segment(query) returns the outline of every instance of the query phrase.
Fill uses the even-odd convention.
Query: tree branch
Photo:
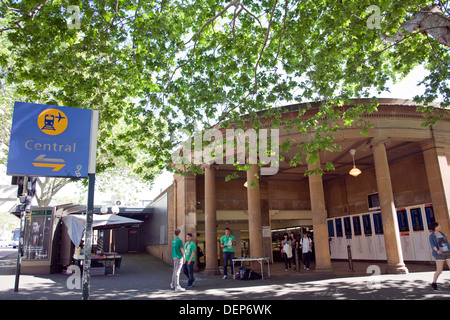
[[[261,48],[259,56],[255,66],[254,77],[255,82],[254,83],[254,88],[253,92],[255,95],[256,91],[257,93],[258,87],[257,70],[266,46],[269,36],[271,28],[272,21],[276,6],[278,2],[278,0],[276,0],[274,3],[271,13],[264,42]]]
[[[3,4],[8,10],[20,13],[21,13],[23,12],[19,9],[9,7],[4,1],[5,0],[1,0],[1,1]]]
[[[176,48],[175,52],[177,52],[180,47],[186,45],[190,42],[195,38],[195,40],[193,48],[189,57],[187,61],[181,65],[177,66],[173,72],[172,73],[165,87],[171,82],[177,70],[184,66],[191,61],[194,55],[197,44],[200,37],[200,35],[206,27],[227,11],[231,6],[238,6],[240,0],[234,0],[230,3],[226,6],[226,7],[213,17],[208,20],[190,39],[183,44],[181,44]]]
[[[31,19],[32,20],[33,20],[35,15],[48,1],[49,0],[45,0],[42,4],[39,4],[34,7],[30,12],[29,15]]]

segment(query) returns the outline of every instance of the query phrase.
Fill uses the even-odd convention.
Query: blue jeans
[[[194,263],[192,260],[189,264],[189,265],[186,263],[185,262],[183,266],[183,270],[184,274],[188,277],[188,282],[187,286],[192,286],[193,283],[195,279],[194,276]]]
[[[228,275],[227,274],[228,261],[229,259],[230,263],[231,274],[234,275],[234,269],[232,259],[234,259],[234,252],[223,252],[224,264],[223,268],[224,272],[224,276]]]

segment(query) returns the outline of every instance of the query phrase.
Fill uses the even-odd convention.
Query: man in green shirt
[[[196,245],[192,239],[192,235],[193,234],[189,233],[186,236],[186,242],[184,246],[185,258],[185,262],[183,266],[183,270],[184,274],[189,278],[188,282],[187,287],[192,287],[193,282],[195,281],[194,274],[194,266],[196,249]]]
[[[179,237],[181,230],[176,228],[175,233],[175,237],[172,243],[172,252],[173,264],[174,268],[173,270],[172,281],[170,285],[173,290],[182,291],[186,290],[179,285],[179,278],[180,274],[184,261],[184,250],[182,241]]]
[[[220,245],[223,250],[224,265],[223,268],[224,272],[224,276],[223,279],[227,279],[227,275],[228,259],[230,262],[230,266],[232,277],[234,274],[234,268],[233,264],[232,259],[234,259],[234,246],[236,245],[236,241],[229,228],[225,228],[225,235],[221,237],[220,241]]]

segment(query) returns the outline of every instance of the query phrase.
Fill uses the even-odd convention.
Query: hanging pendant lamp
[[[356,169],[355,163],[354,156],[356,152],[356,150],[354,149],[350,149],[349,152],[352,156],[353,163],[353,167],[349,172],[349,174],[355,177],[357,177],[360,173],[361,175],[361,170],[357,168]]]

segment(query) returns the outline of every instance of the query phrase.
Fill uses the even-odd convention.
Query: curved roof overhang
[[[422,152],[421,142],[432,139],[437,134],[450,142],[450,117],[445,117],[434,126],[423,126],[426,119],[423,113],[417,110],[418,105],[411,100],[403,99],[393,99],[379,98],[377,111],[370,114],[362,114],[360,118],[373,127],[364,136],[361,132],[361,128],[356,125],[344,126],[341,122],[341,128],[336,132],[331,133],[334,138],[334,143],[340,146],[340,151],[320,151],[319,156],[322,165],[330,161],[334,164],[335,170],[326,172],[323,177],[327,180],[347,175],[353,165],[350,149],[356,149],[355,160],[358,167],[363,171],[374,166],[371,144],[374,139],[381,140],[385,142],[389,162],[396,161]],[[261,176],[261,179],[276,180],[308,179],[305,175],[307,168],[306,160],[301,165],[292,166],[290,162],[300,150],[299,144],[309,140],[314,133],[302,134],[295,128],[285,129],[282,125],[279,129],[279,144],[281,145],[286,139],[290,139],[292,147],[289,151],[279,153],[285,159],[279,163],[278,172],[274,175]],[[299,117],[299,110],[308,109],[300,117],[306,120],[319,110],[320,102],[298,104],[280,107],[281,114],[284,119]],[[231,164],[226,164],[225,157],[225,145],[223,164],[218,164],[218,175],[224,177],[236,171],[236,167]],[[343,110],[357,104],[371,103],[371,99],[355,99],[351,103],[338,107]],[[269,118],[262,121],[264,128],[271,129],[271,122]],[[238,172],[241,179],[246,179],[245,172]],[[439,104],[432,105],[439,110]],[[220,129],[223,133],[225,138],[225,129]]]

